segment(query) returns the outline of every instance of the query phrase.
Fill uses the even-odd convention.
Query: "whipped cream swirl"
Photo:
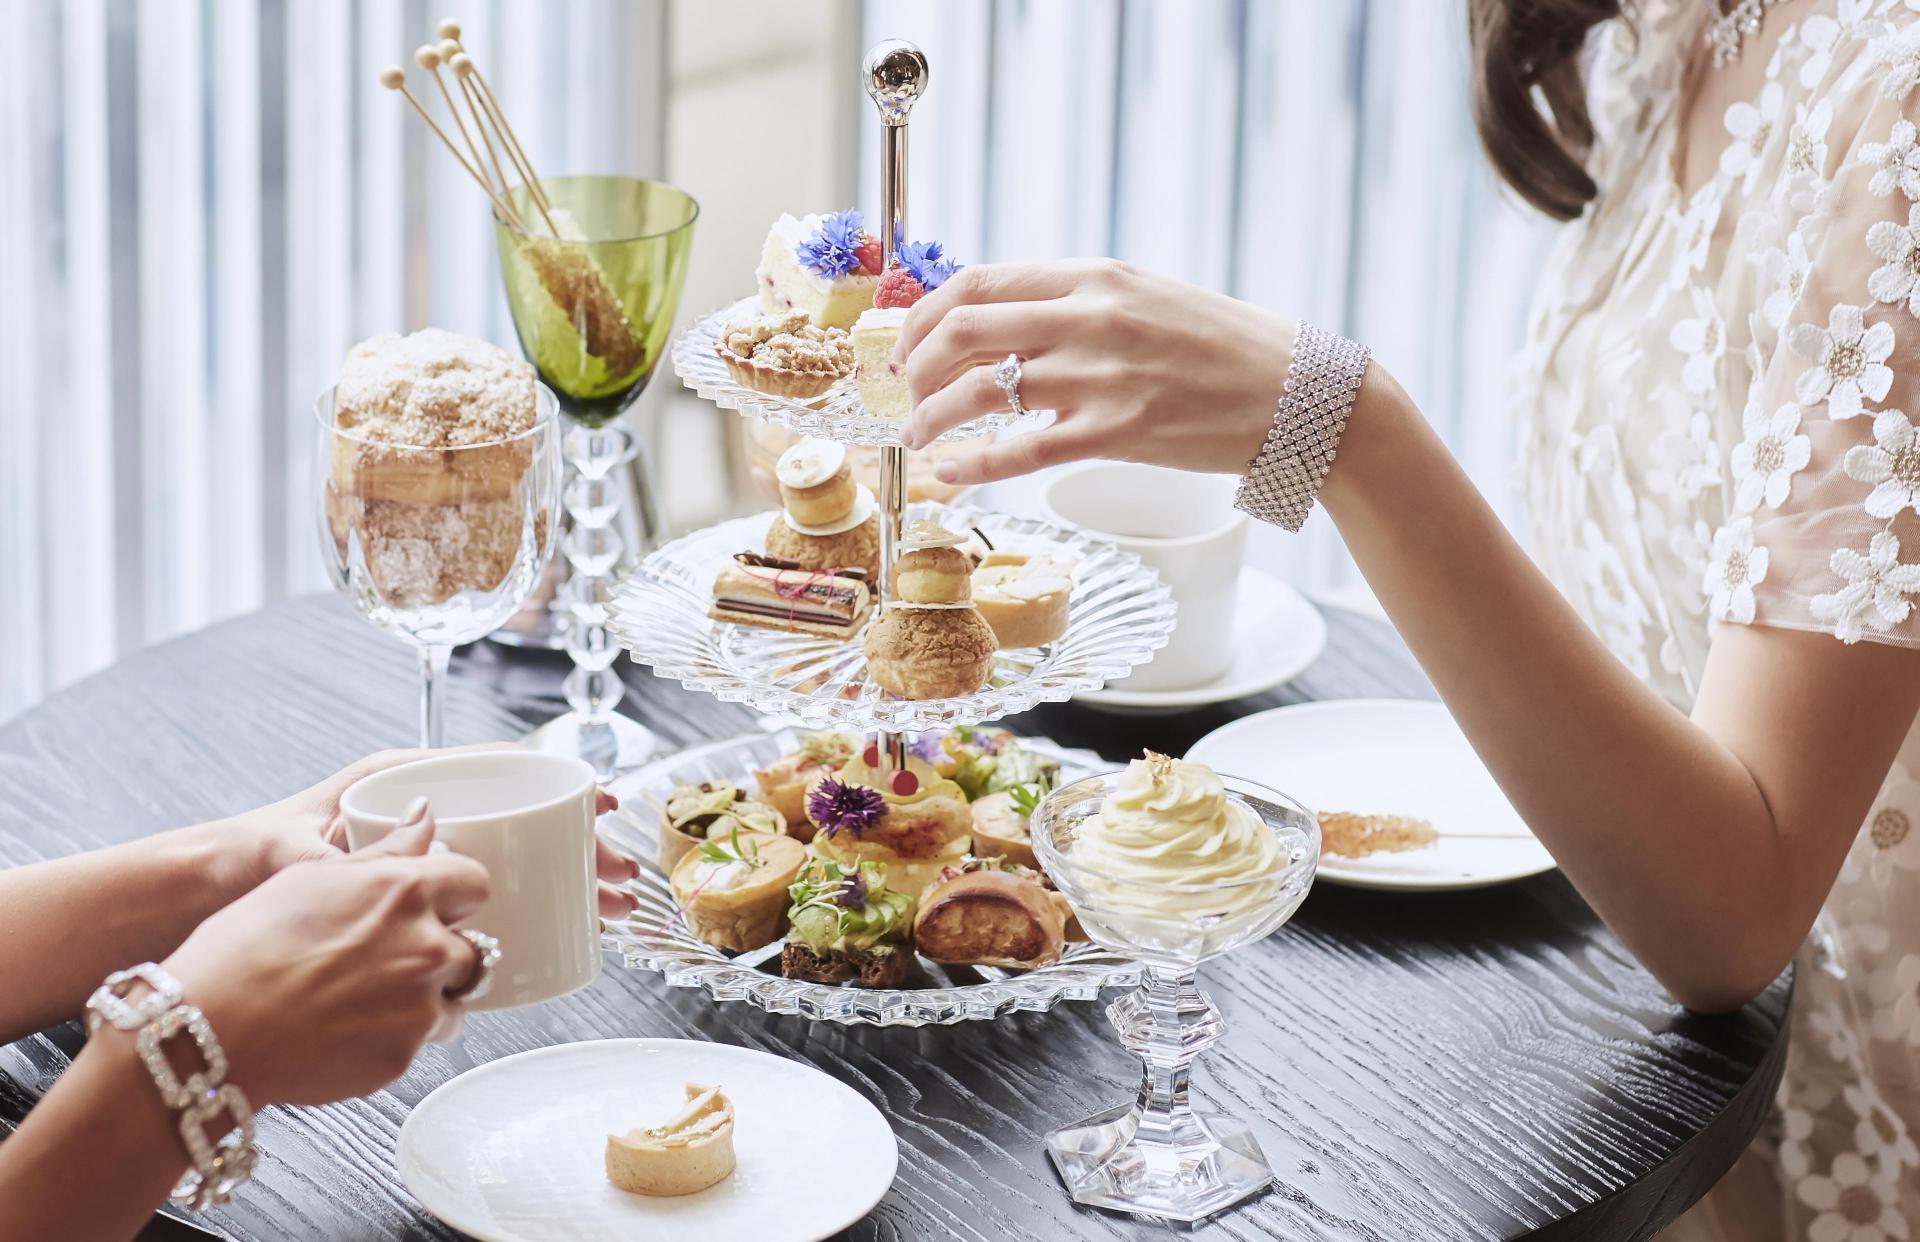
[[[1203,764],[1152,756],[1132,761],[1098,811],[1077,825],[1071,853],[1076,869],[1084,869],[1083,881],[1109,913],[1158,921],[1180,921],[1250,913],[1267,906],[1291,863],[1278,837],[1250,807],[1229,797],[1220,777]]]

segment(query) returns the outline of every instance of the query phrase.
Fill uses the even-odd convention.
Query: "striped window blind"
[[[309,404],[350,344],[373,331],[434,325],[513,344],[478,193],[374,74],[403,61],[442,15],[456,15],[543,171],[666,172],[708,195],[737,157],[666,148],[782,105],[773,85],[756,104],[746,83],[775,80],[790,4],[756,24],[745,0],[13,0],[11,37],[0,41],[0,188],[10,209],[0,233],[0,719],[140,646],[320,585],[311,508]],[[807,55],[841,57],[850,95],[860,47],[884,36],[914,38],[934,61],[936,103],[914,116],[911,200],[915,235],[940,238],[970,261],[1111,253],[1365,338],[1432,416],[1489,495],[1504,500],[1510,439],[1502,386],[1547,230],[1502,199],[1478,155],[1468,122],[1463,0],[805,0],[838,34]],[[1300,539],[1263,534],[1255,554],[1309,588],[1339,594],[1358,582],[1330,529],[1318,518]],[[859,174],[840,200],[867,202],[879,180],[870,105],[845,107],[845,130],[820,135],[820,163]],[[700,273],[751,267],[745,254],[697,254],[687,311],[705,311]],[[724,232],[715,211],[705,246]]]

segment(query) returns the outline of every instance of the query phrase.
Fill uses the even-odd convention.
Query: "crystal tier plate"
[[[672,353],[673,366],[685,385],[703,398],[746,415],[757,415],[801,433],[848,443],[868,445],[895,445],[900,443],[900,422],[867,415],[851,379],[839,383],[824,396],[809,403],[762,393],[737,383],[717,354],[715,346],[726,323],[764,313],[757,297],[749,297],[713,312],[693,324],[675,343]],[[982,416],[944,434],[941,440],[966,438],[1037,420],[1045,411],[1027,411],[1018,417],[1009,411]]]
[[[659,972],[671,986],[702,988],[717,1001],[743,1001],[772,1013],[849,1024],[922,1026],[994,1018],[1016,1011],[1044,1011],[1064,1000],[1093,1000],[1105,988],[1135,985],[1141,976],[1138,963],[1089,943],[1070,944],[1060,962],[1022,974],[991,967],[944,967],[922,960],[924,986],[904,989],[864,989],[785,979],[778,973],[779,943],[733,958],[697,940],[675,916],[676,905],[665,877],[655,867],[658,817],[666,795],[675,785],[712,780],[738,782],[798,746],[792,730],[748,735],[706,745],[636,769],[612,784],[622,809],[602,819],[600,831],[614,843],[642,860],[640,877],[629,887],[639,895],[640,907],[629,919],[609,926],[602,943],[619,954],[629,969]],[[1061,780],[1066,783],[1113,768],[1092,752],[1060,748],[1042,739],[1022,738],[1023,745],[1062,764]]]
[[[609,629],[637,660],[661,676],[765,712],[855,732],[925,730],[992,720],[1098,688],[1144,662],[1169,639],[1176,609],[1169,590],[1152,568],[1106,542],[1040,521],[924,502],[907,507],[906,520],[929,517],[958,532],[977,528],[997,549],[1052,553],[1077,562],[1067,633],[1046,647],[999,651],[987,686],[970,696],[920,701],[895,700],[868,681],[861,633],[846,641],[713,621],[707,616],[715,574],[737,551],[761,551],[772,513],[731,520],[688,535],[645,557],[614,599]]]

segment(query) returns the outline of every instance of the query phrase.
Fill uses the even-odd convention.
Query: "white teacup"
[[[1176,626],[1168,644],[1130,675],[1111,685],[1129,690],[1158,691],[1195,687],[1225,674],[1233,663],[1232,632],[1237,587],[1244,557],[1247,523],[1245,515],[1232,507],[1237,481],[1228,476],[1199,474],[1131,463],[1095,462],[1069,468],[1046,482],[1042,503],[1054,524],[1080,528],[1139,556],[1170,585],[1177,608]]]
[[[427,797],[437,824],[436,841],[485,865],[492,884],[489,899],[456,928],[473,928],[498,938],[502,952],[491,987],[470,1006],[480,1010],[503,1009],[554,999],[584,986],[598,976],[601,965],[595,852],[596,786],[594,770],[580,759],[544,753],[505,750],[433,757],[390,768],[357,781],[340,797],[351,849],[365,848],[389,834],[415,798]]]

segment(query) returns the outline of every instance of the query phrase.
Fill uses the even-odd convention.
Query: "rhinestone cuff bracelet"
[[[226,1201],[257,1165],[253,1112],[245,1095],[237,1085],[226,1081],[226,1054],[199,1008],[182,1003],[181,986],[171,975],[151,962],[111,975],[91,997],[86,1008],[90,1032],[104,1025],[135,1033],[136,1051],[167,1108],[176,1114],[176,1127],[191,1164],[169,1196],[175,1203],[199,1212]],[[190,1040],[201,1068],[182,1078],[167,1054],[167,1043],[178,1036]],[[208,1137],[207,1126],[223,1116],[229,1127],[217,1138]],[[131,998],[139,983],[149,989],[136,1000]]]
[[[1264,444],[1241,479],[1235,501],[1237,509],[1296,533],[1302,528],[1330,467],[1371,356],[1367,347],[1304,323],[1300,322],[1276,415]]]

